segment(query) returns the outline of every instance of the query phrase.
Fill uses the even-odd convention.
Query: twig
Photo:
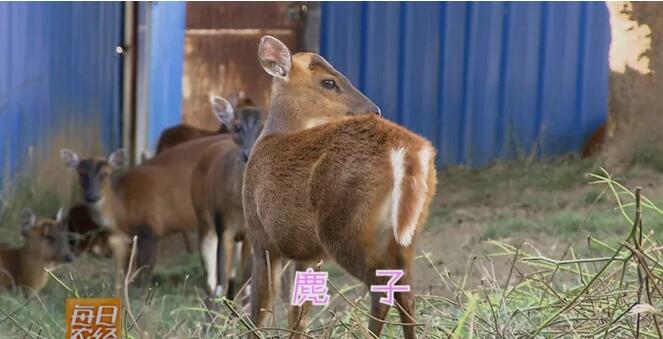
[[[410,323],[392,322],[377,318],[368,312],[364,310],[351,301],[344,295],[340,291],[329,279],[328,283],[335,291],[338,294],[352,307],[357,310],[364,315],[376,321],[381,322],[385,324],[396,325],[405,326],[403,325],[414,326],[423,326],[423,323]]]
[[[127,313],[138,331],[140,337],[143,338],[147,337],[146,333],[142,329],[139,325],[132,311],[131,306],[129,295],[130,273],[133,267],[133,262],[135,258],[135,254],[137,249],[137,236],[134,236],[132,240],[132,247],[127,271],[125,275],[124,284],[124,294],[126,306]]]

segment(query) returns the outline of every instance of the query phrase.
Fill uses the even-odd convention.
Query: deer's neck
[[[118,203],[119,199],[113,185],[107,184],[103,189],[101,198],[96,202],[87,204],[90,214],[94,222],[103,227],[109,229],[114,229],[117,223],[116,215],[119,215],[116,210],[121,207]]]
[[[273,100],[270,106],[268,116],[263,129],[261,136],[276,134],[284,134],[293,133],[308,128],[306,121],[302,118],[306,112],[304,110],[305,106],[296,100],[286,100],[277,96]]]
[[[19,250],[18,257],[18,272],[14,274],[16,287],[23,286],[36,290],[41,289],[46,283],[48,279],[48,274],[45,269],[50,269],[54,263],[42,259],[40,253],[34,253],[26,246],[25,246]]]
[[[241,151],[239,147],[236,147],[225,157],[223,166],[225,167],[224,172],[229,180],[225,180],[223,190],[225,190],[224,194],[230,197],[234,201],[241,201],[242,197],[242,191],[243,175],[246,163],[241,160],[239,156]]]

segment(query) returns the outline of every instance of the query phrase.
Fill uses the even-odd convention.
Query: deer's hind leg
[[[209,297],[214,297],[217,291],[217,287],[218,283],[217,278],[217,259],[218,237],[214,227],[208,227],[207,224],[199,226],[199,248],[201,261],[206,277],[207,292]]]
[[[274,297],[278,294],[282,264],[282,258],[276,253],[269,252],[255,245],[253,251],[252,279],[251,288],[251,319],[258,328],[266,326],[268,315],[272,313]]]
[[[292,305],[289,312],[289,328],[295,331],[304,333],[308,325],[308,315],[312,307],[311,301],[306,301],[300,306]],[[314,265],[310,262],[305,262],[297,261],[295,264],[295,272],[303,272]],[[292,338],[297,338],[304,337],[297,334],[293,334]],[[290,293],[294,293],[291,290]]]

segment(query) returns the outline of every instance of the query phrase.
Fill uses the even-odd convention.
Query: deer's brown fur
[[[233,298],[234,294],[233,286],[241,285],[248,279],[250,267],[250,245],[244,235],[245,231],[242,201],[242,183],[245,164],[252,146],[262,130],[262,111],[255,107],[243,107],[234,115],[231,108],[228,112],[216,112],[221,120],[232,126],[233,138],[220,141],[209,146],[193,171],[191,195],[199,223],[199,234],[201,257],[207,278],[208,293],[215,294],[227,293],[228,298]],[[241,261],[241,279],[235,280],[234,273],[237,253]],[[240,240],[240,247],[234,246]]]
[[[82,203],[78,203],[70,208],[65,221],[68,231],[71,233],[70,246],[74,255],[79,255],[89,252],[102,257],[108,257],[112,256],[108,241],[109,232],[94,221],[86,205]]]
[[[363,115],[379,111],[368,99],[353,92],[351,84],[319,56],[309,53],[292,55],[292,70],[284,59],[290,53],[273,38],[267,37],[261,41],[260,54],[263,67],[274,77],[271,106],[263,134],[254,147],[246,169],[243,194],[248,233],[252,241],[254,254],[252,282],[252,317],[257,327],[264,326],[271,307],[282,258],[295,259],[299,270],[303,270],[307,264],[323,259],[333,259],[354,276],[368,285],[385,284],[387,279],[374,275],[377,269],[402,269],[405,274],[398,284],[412,284],[412,263],[416,235],[427,216],[428,207],[436,189],[435,150],[428,141],[380,117]],[[402,323],[414,323],[414,300],[412,291],[396,294]],[[291,327],[300,331],[306,328],[305,314],[310,304],[293,308],[290,318]],[[378,302],[383,293],[371,293],[372,301],[371,314],[378,319],[384,319],[390,307]],[[318,88],[319,80],[334,79],[338,86],[329,92]],[[379,336],[383,322],[371,319],[370,330]],[[405,338],[415,338],[413,325],[405,325]],[[273,277],[266,277],[270,269]]]
[[[51,269],[59,262],[70,262],[72,259],[67,242],[65,227],[62,225],[61,218],[57,220],[45,219],[37,221],[30,211],[24,211],[22,218],[23,235],[26,243],[19,247],[0,246],[0,286],[6,289],[21,289],[28,294],[39,291],[46,285],[49,276],[46,269]]]
[[[185,142],[201,138],[230,132],[226,125],[222,124],[220,126],[216,131],[194,127],[194,126],[184,124],[180,124],[164,130],[159,137],[156,150],[156,154],[159,154],[168,149]],[[246,107],[254,106],[252,99],[245,97],[242,91],[236,95],[234,102],[234,106],[239,109]]]
[[[92,200],[86,202],[95,222],[111,231],[109,242],[116,260],[116,278],[115,287],[117,291],[121,290],[131,237],[138,236],[137,267],[142,267],[140,283],[145,284],[156,261],[158,240],[175,232],[194,230],[198,224],[189,193],[193,169],[208,145],[228,137],[227,135],[219,135],[195,140],[176,146],[126,171],[113,179],[110,178],[113,173],[112,158],[108,161],[102,158],[89,158],[78,161],[75,153],[63,149],[63,158],[68,165],[75,168],[81,178],[81,184],[90,180],[99,180],[98,192],[91,192],[84,186],[85,195]],[[73,154],[76,161],[72,162],[68,161],[72,156],[66,154]]]
[[[224,125],[218,131],[211,131],[184,124],[178,125],[165,129],[161,134],[157,145],[156,154],[159,154],[166,150],[183,143],[189,141],[205,137],[213,136],[214,135],[228,132]]]

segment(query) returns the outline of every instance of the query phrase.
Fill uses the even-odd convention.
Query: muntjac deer
[[[58,211],[57,220],[44,219],[38,221],[34,213],[26,209],[21,212],[21,230],[26,242],[22,247],[14,248],[0,248],[0,286],[7,289],[23,288],[24,293],[37,292],[45,286],[48,280],[48,274],[45,269],[50,269],[57,263],[72,262],[72,257],[69,248],[66,229],[63,225],[63,210]]]
[[[98,256],[105,257],[111,256],[111,251],[108,242],[108,230],[95,223],[86,205],[80,203],[71,207],[64,221],[64,223],[70,234],[70,246],[74,255],[78,256],[83,253],[90,252]]]
[[[386,285],[387,277],[376,277],[376,269],[403,269],[404,275],[397,284],[406,286],[412,282],[412,263],[416,235],[427,216],[427,210],[436,188],[435,151],[428,141],[372,113],[378,113],[379,109],[321,56],[310,53],[299,53],[292,56],[284,44],[270,35],[260,39],[259,59],[266,72],[273,76],[271,104],[263,131],[254,147],[246,167],[243,196],[247,230],[253,246],[251,312],[254,323],[259,328],[264,326],[271,307],[282,257],[296,260],[297,271],[304,271],[307,264],[327,258],[333,259],[351,274],[368,285]],[[395,294],[406,338],[414,338],[414,300],[412,291]],[[389,306],[379,302],[383,293],[371,293],[371,313],[375,319],[370,320],[369,328],[376,335],[380,334]],[[305,314],[310,302],[302,307],[292,307],[289,326],[298,331],[306,330]],[[269,269],[273,276],[268,278]]]
[[[211,131],[184,124],[180,124],[166,129],[160,135],[157,145],[156,154],[159,154],[168,149],[185,142],[192,140],[215,135],[218,134],[231,132],[229,131],[227,126],[222,123],[217,131]],[[247,106],[254,106],[253,101],[249,98],[245,97],[244,92],[239,92],[231,101],[234,107],[238,109]],[[221,109],[216,106],[223,106],[224,102],[218,101],[221,97],[212,97],[211,100],[213,111]]]
[[[138,237],[137,267],[142,269],[139,276],[139,284],[145,286],[156,261],[158,239],[174,233],[196,229],[197,220],[190,197],[191,174],[195,165],[199,160],[208,145],[228,137],[228,135],[219,135],[191,141],[174,147],[137,166],[131,168],[113,178],[113,172],[123,167],[126,156],[124,150],[119,150],[110,155],[108,159],[94,157],[81,160],[76,153],[67,149],[61,150],[61,156],[66,166],[77,171],[85,202],[95,222],[111,231],[109,242],[116,260],[116,275],[115,284],[116,292],[120,292],[128,259],[130,239],[134,236]]]
[[[199,234],[201,257],[207,278],[208,293],[219,296],[227,292],[227,296],[232,299],[234,295],[233,285],[241,286],[248,278],[251,258],[249,242],[244,237],[244,219],[242,203],[242,185],[244,169],[251,150],[262,129],[262,112],[259,108],[246,106],[235,112],[230,103],[221,98],[215,98],[214,111],[221,123],[231,131],[233,138],[220,141],[210,145],[193,171],[191,195],[199,222]],[[241,279],[235,282],[235,260],[237,256],[235,249],[236,240],[241,240]]]

